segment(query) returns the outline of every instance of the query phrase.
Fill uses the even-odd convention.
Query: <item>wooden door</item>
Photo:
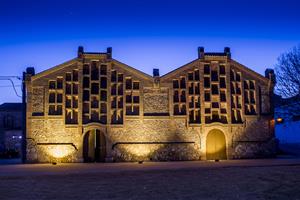
[[[222,160],[227,159],[226,148],[226,142],[224,133],[222,131],[215,129],[213,130],[212,130],[208,133],[206,141],[206,159],[209,160]]]

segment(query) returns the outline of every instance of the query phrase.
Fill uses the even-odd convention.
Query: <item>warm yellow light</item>
[[[49,155],[55,158],[63,158],[71,154],[73,150],[70,147],[66,146],[54,146],[56,147],[52,147],[48,149],[48,153],[51,154]]]
[[[276,119],[277,124],[278,123],[282,123],[283,122],[283,118],[280,118],[280,117]]]

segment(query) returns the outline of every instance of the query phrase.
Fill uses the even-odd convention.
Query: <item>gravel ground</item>
[[[86,165],[82,164],[72,168],[71,173],[67,173],[69,165],[56,166],[46,165],[26,165],[32,172],[26,170],[21,173],[13,173],[22,170],[24,165],[9,167],[0,168],[0,199],[281,199],[300,199],[300,167],[299,163],[294,164],[276,165],[254,165],[220,164],[216,167],[210,165],[214,163],[203,164],[204,167],[196,167],[202,162],[182,162],[174,163],[152,163],[143,165],[133,164],[115,164],[106,165],[96,164]],[[48,173],[54,171],[56,173]]]

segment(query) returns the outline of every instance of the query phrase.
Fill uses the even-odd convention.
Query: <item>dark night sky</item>
[[[121,61],[145,72],[151,74],[153,67],[160,68],[160,73],[164,74],[196,58],[198,46],[205,46],[205,51],[223,51],[224,46],[231,47],[233,60],[234,59],[262,74],[266,67],[273,67],[278,56],[300,42],[300,1],[294,0],[246,0],[242,1],[226,0],[216,0],[210,1],[192,0],[176,1],[167,0],[163,1],[153,0],[119,0],[95,1],[89,0],[81,1],[45,0],[41,1],[27,0],[0,0],[0,46],[1,76],[8,75],[20,75],[27,66],[35,66],[37,73],[75,57],[78,45],[83,45],[86,51],[105,51],[108,46],[113,46],[113,57]],[[0,80],[0,87],[0,99],[0,103],[20,100],[14,93],[8,81]],[[15,80],[16,86],[20,85],[20,81]]]

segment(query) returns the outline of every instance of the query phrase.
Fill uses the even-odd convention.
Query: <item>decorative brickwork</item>
[[[205,53],[203,48],[199,48],[199,58],[196,60],[160,77],[157,68],[153,77],[113,59],[111,48],[105,53],[88,53],[79,48],[78,57],[72,60],[33,76],[28,75],[26,83],[28,92],[27,101],[27,162],[75,162],[130,161],[151,160],[155,161],[176,160],[206,160],[208,148],[210,152],[209,159],[218,159],[218,155],[222,155],[221,159],[246,158],[251,158],[273,156],[275,147],[273,130],[274,122],[270,102],[273,89],[273,82],[231,59],[230,49],[225,47],[225,53]],[[221,153],[215,148],[220,145]],[[209,134],[210,141],[206,140]]]

